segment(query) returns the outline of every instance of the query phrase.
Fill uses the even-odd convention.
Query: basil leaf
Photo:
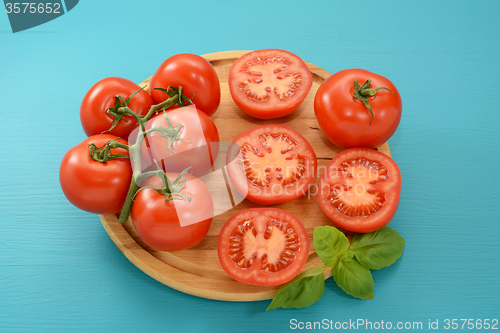
[[[298,275],[293,279],[281,287],[266,311],[280,307],[285,308],[299,308],[311,305],[321,298],[324,291],[325,284],[324,267],[310,269]]]
[[[340,261],[332,268],[332,274],[334,279],[338,286],[348,294],[361,299],[374,299],[374,282],[370,270],[359,263],[353,258]]]
[[[365,234],[355,234],[350,250],[353,251],[358,262],[362,265],[370,269],[378,270],[391,265],[400,257],[403,252],[405,244],[405,240],[400,235],[397,231],[389,227],[384,227],[376,231]]]
[[[339,259],[340,255],[346,251],[349,247],[349,241],[345,235],[335,227],[327,226],[320,226],[315,228],[313,234],[314,246],[318,255],[323,263],[327,266],[334,266]]]

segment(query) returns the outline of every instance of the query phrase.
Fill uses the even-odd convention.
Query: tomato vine
[[[128,219],[134,198],[140,189],[140,185],[145,180],[153,176],[158,176],[163,180],[164,186],[160,193],[165,195],[167,200],[173,194],[179,194],[183,186],[179,181],[189,168],[183,171],[174,183],[170,182],[161,168],[157,170],[143,172],[141,166],[141,147],[148,134],[157,133],[167,138],[169,144],[168,149],[172,150],[171,146],[174,141],[183,139],[179,134],[182,123],[173,128],[167,117],[168,127],[159,126],[146,130],[145,125],[150,118],[159,112],[163,111],[173,105],[186,106],[192,104],[192,99],[182,94],[182,87],[168,87],[168,89],[155,88],[168,94],[171,97],[160,103],[152,106],[146,116],[141,116],[135,113],[129,106],[131,99],[144,88],[136,91],[125,100],[118,94],[115,98],[115,106],[109,109],[108,113],[114,116],[115,118],[111,127],[108,131],[112,130],[120,120],[126,121],[122,116],[131,116],[137,121],[139,129],[136,142],[129,146],[119,142],[118,139],[111,140],[99,148],[93,143],[89,144],[89,155],[93,160],[104,163],[111,159],[128,158],[131,160],[133,173],[126,199],[120,214],[119,223],[125,223]],[[130,155],[120,154],[113,154],[110,150],[114,148],[122,148],[128,151]],[[186,195],[179,195],[181,200],[191,200]]]

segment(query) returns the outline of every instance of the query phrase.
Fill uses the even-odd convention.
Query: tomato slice
[[[218,256],[222,267],[233,279],[244,283],[265,286],[274,286],[283,284],[294,278],[303,268],[307,260],[309,252],[309,239],[306,229],[300,220],[289,212],[275,208],[255,208],[240,211],[231,217],[224,225],[219,235],[218,244]]]
[[[335,156],[329,164],[320,182],[319,204],[328,217],[339,227],[352,232],[367,233],[377,230],[386,225],[394,217],[399,203],[401,184],[401,176],[397,164],[388,156],[375,150],[360,148],[352,148],[344,151]]]
[[[233,144],[230,149],[238,149],[238,152],[228,152],[228,159],[235,155],[234,161],[228,161],[227,166],[230,179],[237,191],[251,201],[263,205],[282,203],[292,201],[300,197],[308,190],[316,175],[317,165],[316,156],[312,147],[304,137],[294,130],[284,125],[269,124],[257,127],[249,130],[241,134],[233,140]]]
[[[265,49],[247,53],[235,61],[229,71],[228,80],[231,96],[239,108],[251,116],[260,119],[272,119],[286,116],[295,110],[305,98],[311,88],[313,80],[310,70],[301,58],[288,51],[276,49]]]

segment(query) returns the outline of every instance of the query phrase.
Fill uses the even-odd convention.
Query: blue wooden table
[[[168,1],[86,1],[53,21],[22,32],[12,33],[6,13],[0,15],[0,113],[1,117],[0,192],[0,332],[279,332],[312,328],[345,330],[376,331],[390,327],[426,331],[431,327],[443,331],[478,331],[500,329],[500,92],[497,81],[500,77],[500,1],[251,1],[185,1],[183,5]],[[86,137],[79,123],[79,103],[92,84],[107,76],[122,76],[138,83],[150,76],[164,59],[179,52],[204,54],[220,51],[281,47],[332,73],[347,68],[363,68],[389,77],[397,86],[403,98],[403,115],[399,129],[389,141],[392,153],[402,172],[403,183],[399,210],[390,225],[407,240],[404,255],[394,266],[373,272],[376,299],[364,301],[347,296],[329,278],[323,297],[309,308],[265,311],[270,301],[234,303],[210,300],[187,295],[158,283],[130,263],[113,244],[96,216],[76,209],[64,197],[58,183],[58,169],[63,153]]]

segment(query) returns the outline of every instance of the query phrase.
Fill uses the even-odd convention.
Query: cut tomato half
[[[315,178],[317,166],[316,156],[312,147],[304,137],[294,130],[286,126],[272,124],[256,127],[241,134],[233,140],[230,150],[238,151],[229,151],[227,165],[229,177],[236,190],[252,202],[265,205],[288,202],[297,199],[307,191]]]
[[[367,233],[377,230],[389,223],[395,214],[399,203],[401,184],[401,177],[399,168],[392,158],[376,150],[360,148],[352,148],[344,151],[335,156],[329,164],[320,182],[319,205],[336,226],[352,232]]]
[[[264,49],[247,53],[235,61],[230,69],[228,77],[229,88],[232,98],[239,108],[251,116],[260,119],[273,119],[288,115],[298,107],[306,97],[312,85],[313,79],[310,70],[301,58],[288,51],[276,49]]]
[[[222,267],[226,273],[236,280],[244,283],[263,286],[274,286],[283,284],[294,278],[303,268],[307,260],[309,252],[309,239],[306,229],[300,220],[289,212],[275,208],[257,208],[243,210],[232,216],[224,225],[219,235],[218,242],[218,256]]]

